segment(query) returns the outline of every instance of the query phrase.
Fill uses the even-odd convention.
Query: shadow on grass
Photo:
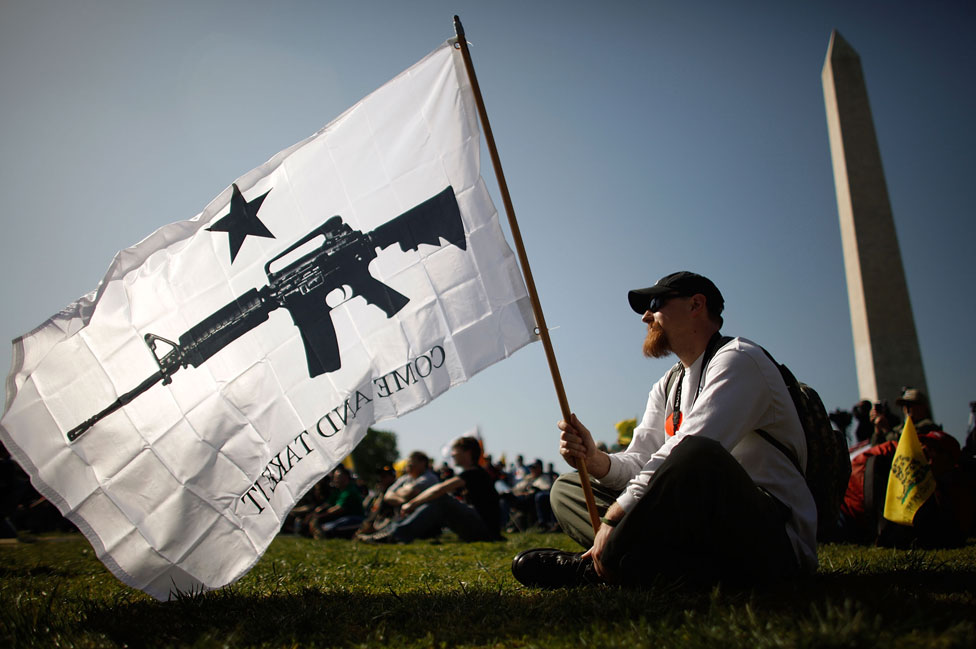
[[[311,588],[300,593],[248,596],[221,592],[170,603],[139,602],[114,610],[90,611],[84,630],[106,635],[120,646],[200,645],[210,638],[231,640],[230,645],[293,644],[301,646],[416,644],[442,645],[503,643],[508,639],[538,636],[540,625],[573,633],[589,627],[601,618],[592,607],[581,603],[580,599],[600,601],[606,594],[558,591],[541,597],[537,594],[485,592],[382,594],[330,593]]]
[[[459,588],[453,592],[396,592],[382,593],[328,592],[317,588],[252,596],[232,588],[163,604],[145,601],[91,607],[76,630],[109,638],[118,646],[201,646],[217,640],[228,646],[275,645],[322,646],[370,644],[407,646],[518,645],[535,638],[565,639],[566,643],[590,634],[636,629],[643,633],[710,623],[721,629],[759,610],[762,622],[775,628],[822,627],[824,618],[838,615],[872,620],[868,629],[919,630],[936,634],[971,618],[976,590],[976,571],[938,572],[906,571],[895,574],[821,575],[805,581],[757,590],[706,589],[696,590],[669,583],[638,591],[603,587],[550,591],[538,591],[499,587],[498,591]]]
[[[855,602],[860,610],[884,620],[885,625],[909,629],[917,628],[939,631],[964,621],[971,623],[976,605],[976,571],[972,570],[951,571],[906,571],[897,573],[820,575],[811,581],[806,594],[812,601],[821,603],[843,601]]]

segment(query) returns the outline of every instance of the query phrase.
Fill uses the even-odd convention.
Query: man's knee
[[[669,455],[671,457],[686,455],[691,455],[707,457],[723,455],[728,453],[720,443],[710,438],[697,435],[689,435],[676,445]]]
[[[568,509],[572,508],[574,503],[578,502],[582,497],[582,488],[578,473],[574,472],[560,475],[555,481],[552,486],[549,493],[550,497],[550,504],[555,515],[558,518],[566,514]]]
[[[686,471],[691,471],[695,473],[716,469],[723,466],[738,468],[738,463],[726,449],[718,442],[709,438],[690,435],[676,445],[665,462],[668,472],[676,474]],[[664,469],[665,465],[658,470]]]

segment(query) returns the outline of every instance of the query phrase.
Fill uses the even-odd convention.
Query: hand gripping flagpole
[[[571,420],[571,413],[542,309],[530,268],[512,203],[480,89],[459,17],[454,15],[454,24],[457,36],[456,47],[460,49],[471,86],[490,155],[515,245],[517,256],[522,270],[533,311],[537,329],[543,345],[559,402],[563,419],[567,421]],[[578,469],[590,520],[595,533],[599,528],[600,522],[586,466],[584,461],[578,461]]]

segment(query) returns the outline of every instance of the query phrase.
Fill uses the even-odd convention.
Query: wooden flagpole
[[[517,256],[522,270],[537,326],[537,330],[543,345],[564,420],[570,421],[571,413],[542,309],[532,275],[497,149],[478,82],[459,17],[454,15],[454,24],[457,36],[457,46],[461,52],[472,89],[483,130],[515,245]],[[578,469],[587,507],[594,533],[600,528],[600,522],[585,462],[580,461]]]

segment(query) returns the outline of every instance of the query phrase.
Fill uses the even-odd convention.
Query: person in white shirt
[[[680,362],[652,387],[643,417],[627,450],[610,454],[598,450],[589,430],[574,416],[560,423],[560,453],[573,468],[585,462],[602,522],[595,534],[587,512],[578,473],[562,474],[551,489],[552,508],[562,529],[587,551],[571,553],[546,548],[524,551],[513,559],[513,575],[525,586],[556,587],[602,582],[644,585],[663,575],[697,583],[754,583],[808,574],[816,570],[816,506],[802,474],[784,452],[755,431],[761,430],[791,452],[805,468],[807,449],[800,421],[779,370],[759,346],[743,338],[722,338],[724,298],[709,279],[683,270],[660,279],[654,286],[628,292],[629,303],[648,327],[643,354],[657,359],[674,353]]]

